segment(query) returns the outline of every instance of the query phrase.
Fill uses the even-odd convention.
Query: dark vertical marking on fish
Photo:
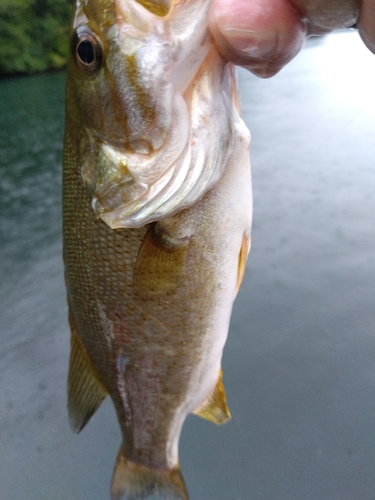
[[[112,104],[114,113],[114,117],[116,121],[120,126],[124,134],[124,143],[128,145],[130,133],[128,115],[124,113],[123,104],[118,91],[116,81],[108,67],[105,65],[104,69],[105,73],[105,78],[108,84],[109,90],[111,94],[112,100]]]
[[[125,55],[126,67],[126,74],[129,83],[132,87],[134,89],[138,104],[142,113],[143,118],[147,125],[151,127],[151,125],[155,122],[156,116],[154,105],[150,102],[150,98],[149,96],[140,85],[140,80],[138,68],[136,54],[130,55]]]

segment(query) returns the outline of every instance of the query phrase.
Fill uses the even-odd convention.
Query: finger
[[[375,0],[363,0],[363,1],[359,17],[357,23],[357,27],[359,30],[360,35],[362,39],[368,48],[375,54]]]
[[[308,30],[311,35],[318,35],[328,33],[336,29],[347,28],[353,25],[357,20],[360,4],[362,0],[302,0],[291,0],[303,17],[308,20]]]
[[[299,52],[306,38],[306,27],[298,12],[289,0],[213,0],[209,15],[209,26],[219,50],[225,58],[236,64],[243,66],[259,76],[264,77],[270,77],[276,73]]]

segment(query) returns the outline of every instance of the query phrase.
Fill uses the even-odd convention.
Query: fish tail
[[[184,480],[180,471],[179,467],[172,469],[162,469],[150,467],[133,462],[126,458],[121,447],[120,449],[112,478],[111,491],[112,500],[121,500],[126,492],[126,500],[140,500],[145,498],[152,494],[159,494],[163,495],[167,498],[172,498],[176,500],[189,500],[189,498]]]

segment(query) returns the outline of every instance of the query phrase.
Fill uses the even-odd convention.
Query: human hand
[[[335,29],[350,27],[356,23],[363,41],[371,51],[375,53],[375,0],[332,0],[325,2],[318,0],[213,0],[209,16],[209,25],[218,47],[225,58],[236,64],[245,67],[257,75],[263,77],[270,77],[276,73],[298,53],[309,35],[327,33]]]

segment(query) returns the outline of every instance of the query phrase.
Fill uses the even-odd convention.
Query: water
[[[255,206],[252,245],[245,281],[237,299],[223,363],[225,383],[233,420],[221,428],[195,417],[188,417],[180,444],[181,464],[192,500],[373,500],[375,488],[375,327],[374,314],[375,270],[375,100],[375,59],[361,44],[356,34],[349,32],[310,41],[303,53],[276,77],[265,82],[241,71],[240,78],[244,117],[252,133],[252,162]],[[0,281],[0,381],[0,500],[109,500],[108,486],[121,437],[110,401],[106,401],[79,437],[71,433],[67,420],[65,387],[69,341],[61,249],[61,145],[63,130],[63,73],[0,81]]]

